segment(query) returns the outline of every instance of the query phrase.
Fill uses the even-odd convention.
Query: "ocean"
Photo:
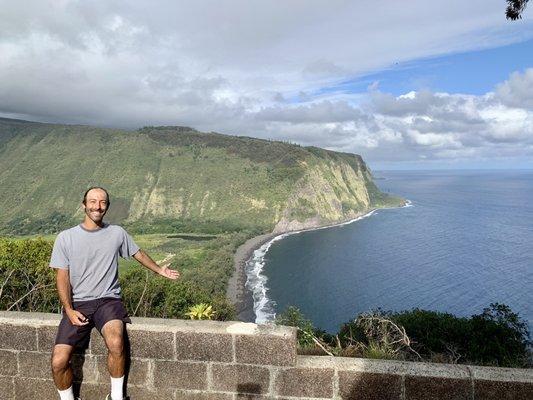
[[[376,183],[382,191],[402,196],[410,201],[409,207],[379,210],[357,221],[339,226],[287,235],[277,238],[258,249],[247,265],[248,287],[253,292],[256,323],[268,322],[290,305],[296,306],[318,327],[332,333],[337,332],[341,324],[355,318],[359,313],[379,308],[397,311],[417,308],[447,312],[460,316],[479,314],[493,302],[505,303],[533,326],[533,171],[385,171],[375,173]]]

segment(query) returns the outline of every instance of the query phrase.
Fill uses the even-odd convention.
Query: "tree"
[[[527,4],[529,0],[507,0],[508,5],[506,11],[506,18],[514,21],[522,18],[522,14],[525,9]]]

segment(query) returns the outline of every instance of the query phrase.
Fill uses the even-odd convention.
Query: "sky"
[[[505,0],[360,1],[316,0],[265,1],[248,0],[162,1],[93,1],[45,0],[18,2],[0,0],[0,116],[46,122],[81,124],[132,129],[153,125],[180,125],[208,131],[286,141],[362,155],[372,169],[533,168],[533,4],[526,8],[521,21],[505,20]]]

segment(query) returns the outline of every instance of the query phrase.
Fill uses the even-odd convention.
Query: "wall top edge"
[[[371,373],[399,375],[414,376],[423,376],[437,378],[460,379],[470,379],[509,382],[518,382],[533,383],[533,369],[511,368],[476,366],[460,364],[452,364],[372,359],[344,357],[320,356],[306,356],[300,355],[297,359],[297,368],[332,369],[342,372]]]
[[[234,321],[219,321],[168,319],[131,317],[132,324],[128,325],[128,330],[137,331],[148,331],[169,332],[226,334],[239,335],[263,335],[279,337],[288,340],[295,339],[295,328],[275,325],[274,324],[258,325],[253,323],[249,323]],[[62,316],[59,314],[10,311],[0,311],[0,324],[24,325],[37,327],[46,326],[57,327]]]

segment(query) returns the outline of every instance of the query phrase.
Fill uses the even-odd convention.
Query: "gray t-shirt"
[[[68,269],[72,291],[73,301],[82,301],[108,297],[120,298],[121,291],[118,280],[118,256],[129,258],[140,250],[131,237],[121,226],[106,224],[102,228],[92,231],[85,229],[81,224],[72,228],[60,232],[55,241],[50,262],[50,267]]]

